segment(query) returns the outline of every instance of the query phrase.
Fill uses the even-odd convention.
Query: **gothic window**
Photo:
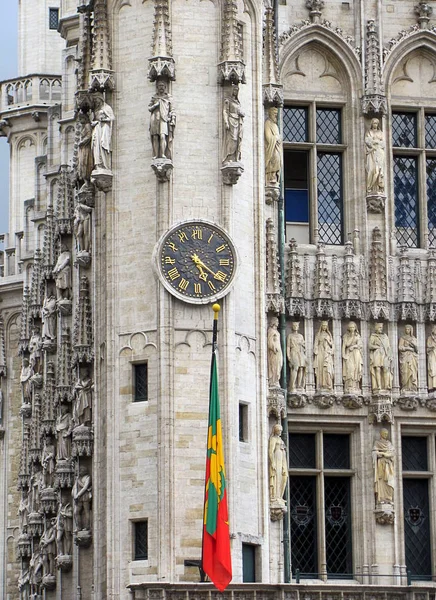
[[[134,560],[148,560],[148,520],[138,521],[133,522],[134,548]]]
[[[395,212],[395,223],[397,240],[400,245],[408,247],[426,247],[428,242],[429,247],[436,247],[436,115],[426,113],[423,108],[416,112],[392,112],[393,175]]]
[[[416,580],[431,580],[432,576],[430,512],[430,487],[432,474],[429,470],[428,464],[429,458],[428,454],[429,438],[416,436],[402,436],[403,497],[404,519],[405,553],[406,567],[412,578]],[[432,464],[435,456],[431,456]]]
[[[134,370],[134,401],[137,402],[148,401],[148,363],[142,363],[140,364],[135,364],[133,368]]]
[[[290,432],[289,437],[289,458],[290,476],[289,481],[290,501],[291,539],[292,568],[294,577],[298,569],[301,577],[312,577],[319,578],[326,575],[333,578],[352,578],[353,569],[352,558],[351,514],[351,485],[353,472],[351,468],[350,443],[350,435],[323,432],[313,433]],[[321,573],[321,565],[326,565],[326,573]]]
[[[59,8],[49,8],[49,29],[56,30],[58,29],[59,23]]]
[[[334,245],[343,244],[343,156],[345,148],[342,131],[342,111],[337,108],[318,106],[313,103],[307,106],[285,106],[283,110],[284,170],[286,231],[288,238],[294,237],[299,243],[312,243],[317,240],[326,244]]]

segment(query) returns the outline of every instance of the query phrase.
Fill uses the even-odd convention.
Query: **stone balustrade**
[[[40,74],[36,74],[25,77],[2,81],[0,84],[0,111],[5,117],[9,111],[11,112],[19,108],[28,107],[50,106],[61,102],[62,88],[61,76],[57,76]]]

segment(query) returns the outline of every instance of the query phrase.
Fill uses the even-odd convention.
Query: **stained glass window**
[[[318,220],[319,238],[321,242],[328,244],[342,244],[342,183],[341,179],[342,173],[342,157],[340,154],[318,153],[317,160],[318,202]]]
[[[291,536],[291,558],[293,574],[297,568],[302,575],[316,574],[318,572],[317,559],[317,533],[316,510],[316,481],[315,477],[293,477],[289,478],[290,502]]]

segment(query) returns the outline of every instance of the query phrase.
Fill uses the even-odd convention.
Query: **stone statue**
[[[79,474],[76,479],[72,490],[72,494],[74,502],[74,520],[77,531],[85,530],[90,531],[90,516],[92,493],[92,488],[91,477],[86,467],[81,465],[79,468]]]
[[[167,91],[167,87],[165,81],[159,80],[156,85],[157,91],[150,101],[149,110],[151,114],[149,127],[152,145],[153,159],[161,158],[172,160],[172,152],[173,140],[176,118],[172,105],[172,100]]]
[[[111,170],[111,146],[112,128],[115,117],[112,109],[105,101],[102,93],[97,93],[93,95],[93,101],[94,119],[91,124],[93,129],[92,134],[91,145],[95,169]]]
[[[33,375],[33,369],[30,364],[28,359],[24,358],[22,363],[22,367],[20,377],[20,381],[22,389],[22,398],[23,404],[31,404],[32,398],[32,384],[31,379]]]
[[[287,357],[290,369],[288,389],[290,391],[300,390],[305,388],[305,384],[307,360],[304,337],[299,331],[299,322],[291,322],[291,332],[287,337]]]
[[[390,343],[387,334],[383,333],[383,323],[376,323],[374,331],[371,333],[369,341],[370,359],[370,371],[373,391],[384,390],[392,390],[392,372],[391,368],[392,362],[392,353]]]
[[[35,513],[39,511],[40,503],[40,493],[43,488],[43,472],[38,470],[33,473],[30,480],[31,488],[31,512]]]
[[[407,323],[404,328],[404,334],[400,337],[398,346],[400,370],[400,374],[401,390],[409,392],[417,392],[418,388],[418,344],[417,339],[413,334],[413,327]]]
[[[314,346],[314,368],[316,380],[316,386],[318,390],[333,390],[334,374],[334,365],[333,360],[334,354],[333,337],[329,330],[328,323],[327,321],[322,321],[315,337]]]
[[[271,502],[283,505],[285,504],[283,497],[285,491],[288,475],[288,469],[285,444],[281,437],[282,431],[281,425],[277,424],[273,428],[269,440],[269,475],[270,497]]]
[[[78,252],[90,252],[91,240],[91,215],[92,209],[84,204],[79,203],[75,205],[74,216],[74,232],[76,239]]]
[[[243,119],[245,115],[241,108],[238,97],[239,89],[235,84],[232,88],[231,95],[224,98],[223,117],[224,126],[223,145],[223,163],[236,162],[241,160],[241,148],[243,133]]]
[[[272,317],[269,324],[267,337],[268,355],[268,375],[269,387],[278,387],[280,384],[280,379],[283,362],[283,355],[281,347],[280,332],[279,334],[278,327],[279,321],[277,317]]]
[[[59,413],[56,424],[57,440],[57,460],[67,460],[71,458],[71,444],[72,422],[71,414],[69,413],[67,405],[61,404],[60,412]]]
[[[351,393],[360,392],[360,386],[362,377],[363,355],[363,344],[362,339],[358,331],[355,323],[351,321],[348,325],[347,330],[343,337],[342,348],[343,370],[344,392]]]
[[[379,126],[379,119],[375,118],[371,120],[371,124],[365,136],[366,161],[367,181],[367,194],[383,194],[385,186],[384,182],[385,172],[385,145],[382,131]]]
[[[52,518],[50,521],[50,525],[47,524],[47,528],[41,537],[40,542],[40,546],[42,555],[44,576],[49,575],[55,575],[56,538],[56,518]]]
[[[25,564],[23,564],[22,570],[20,575],[18,579],[18,587],[20,594],[20,600],[30,600],[30,568],[25,566]]]
[[[48,295],[50,296],[44,298],[44,301],[42,309],[42,336],[45,341],[54,341],[56,338],[56,297],[52,294]]]
[[[75,425],[82,425],[91,426],[92,420],[91,414],[92,410],[94,385],[92,379],[91,379],[89,370],[87,370],[84,378],[82,379],[78,378],[74,388],[74,394],[75,402],[73,408],[73,420]]]
[[[428,383],[428,387],[429,391],[436,389],[436,325],[433,325],[430,336],[427,339],[427,363]]]
[[[92,171],[94,166],[93,157],[93,152],[91,146],[93,130],[89,117],[87,113],[80,112],[78,116],[78,120],[81,126],[80,135],[78,143],[78,156],[77,177],[79,181],[88,182],[90,181]]]
[[[374,477],[374,487],[376,504],[393,503],[394,489],[394,459],[395,453],[393,445],[388,439],[388,432],[385,428],[380,431],[380,439],[375,441],[373,449]]]
[[[32,556],[29,564],[30,578],[31,585],[37,587],[40,585],[42,579],[43,569],[43,558],[39,546],[36,544],[34,547]],[[33,597],[38,598],[38,594]]]
[[[56,264],[53,270],[53,274],[55,277],[57,301],[68,300],[70,299],[71,289],[71,256],[67,246],[64,244],[61,245],[61,251]]]
[[[55,449],[53,443],[49,440],[46,439],[44,443],[41,462],[43,473],[45,487],[52,487],[53,483],[53,478],[55,467]]]
[[[30,364],[35,374],[40,372],[42,353],[42,345],[43,345],[39,327],[35,327],[32,332],[32,334],[29,342]]]
[[[282,142],[277,122],[278,110],[275,106],[268,109],[268,117],[265,122],[264,129],[265,155],[265,167],[266,185],[278,186],[282,164]]]
[[[23,533],[27,531],[28,524],[29,504],[29,500],[27,495],[21,498],[19,507],[18,512],[19,517],[20,529]]]
[[[60,504],[56,520],[56,529],[57,555],[71,555],[72,553],[73,511],[70,503],[64,504],[66,505]]]

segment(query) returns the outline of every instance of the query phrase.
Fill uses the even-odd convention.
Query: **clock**
[[[236,272],[237,262],[236,250],[229,236],[223,229],[212,223],[202,220],[192,220],[177,224],[162,236],[155,250],[155,265],[162,283],[169,292],[180,299],[188,302],[201,304],[213,302],[227,294],[232,286]]]

